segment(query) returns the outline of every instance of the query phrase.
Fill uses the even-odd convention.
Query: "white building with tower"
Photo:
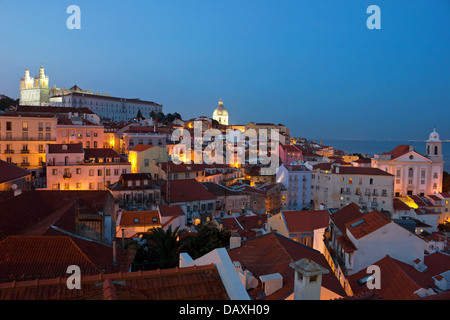
[[[151,101],[147,101],[136,98],[113,97],[109,94],[96,92],[82,89],[76,85],[68,89],[63,88],[61,89],[54,86],[49,89],[49,77],[45,74],[43,65],[41,66],[38,77],[30,77],[30,73],[28,67],[25,71],[25,74],[20,83],[20,105],[39,106],[48,106],[78,108],[88,108],[99,116],[103,120],[110,120],[114,122],[128,121],[137,117],[139,111],[144,118],[150,118],[151,112],[162,112],[162,105]]]
[[[229,118],[228,111],[224,108],[222,99],[220,99],[218,106],[214,111],[213,114],[213,119],[219,122],[219,124],[223,125],[228,126],[228,120]]]
[[[371,165],[395,176],[394,183],[394,194],[396,197],[410,195],[428,195],[437,194],[442,192],[442,187],[443,169],[444,163],[442,149],[442,143],[436,130],[430,133],[429,138],[426,142],[426,151],[425,155],[418,152],[411,145],[400,145],[388,152],[374,155]]]
[[[26,68],[24,77],[20,80],[20,105],[46,106],[49,105],[49,77],[45,75],[44,68],[41,64],[38,76],[34,77],[30,77],[30,73],[28,68]]]

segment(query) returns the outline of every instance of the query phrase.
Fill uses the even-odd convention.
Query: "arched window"
[[[411,178],[413,177],[413,172],[414,174],[413,168],[409,168],[408,173],[408,177]]]
[[[438,146],[435,146],[435,149],[434,154],[437,155],[438,155]]]
[[[427,146],[427,153],[429,156],[430,152],[430,146]]]

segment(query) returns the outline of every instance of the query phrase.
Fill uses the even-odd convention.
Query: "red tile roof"
[[[78,143],[80,144],[48,144],[48,153],[52,154],[63,153],[83,153],[83,147],[82,143]]]
[[[47,280],[0,283],[0,300],[230,300],[221,278],[214,264],[210,265],[148,271],[127,272],[111,274],[101,274],[81,277],[81,289],[77,290],[68,289],[65,278],[56,278]]]
[[[1,202],[0,219],[0,240],[9,235],[40,235],[53,225],[72,232],[76,233],[75,220],[79,208],[83,208],[83,213],[90,214],[96,214],[100,211],[104,211],[108,199],[113,199],[109,191],[62,191],[32,190],[30,191],[25,191],[20,195],[5,200]]]
[[[66,275],[68,266],[73,265],[79,266],[83,275],[92,274],[97,274],[101,271],[80,249],[71,238],[67,237],[33,236],[10,236],[0,242],[0,282],[7,282],[15,280],[44,279],[53,278]]]
[[[10,163],[0,160],[0,184],[20,179],[27,176],[31,175],[31,172],[28,171],[24,169]]]
[[[346,234],[339,235],[336,239],[339,243],[343,250],[347,253],[353,252],[357,250],[358,250],[351,240],[350,239]]]
[[[338,167],[334,167],[333,172],[334,173],[338,174],[363,175],[373,175],[392,176],[393,178],[393,175],[382,170],[378,168],[366,167],[358,167],[344,166],[340,166]]]
[[[391,223],[391,220],[382,214],[375,210],[371,212],[366,214],[361,217],[347,223],[345,225],[349,232],[357,239],[359,239],[369,234],[390,223]]]
[[[130,150],[131,151],[139,152],[147,150],[154,147],[153,145],[149,145],[139,144],[137,145]]]
[[[158,210],[148,210],[146,211],[123,211],[120,218],[120,221],[118,221],[119,226],[123,227],[144,226],[148,226],[149,228],[162,225],[159,218],[159,214]]]
[[[344,291],[325,258],[320,252],[280,235],[277,233],[270,233],[247,241],[243,241],[241,247],[227,251],[232,261],[239,261],[241,265],[250,271],[257,280],[261,275],[265,275],[275,273],[280,273],[283,278],[283,287],[279,290],[264,299],[277,300],[281,300],[285,299],[294,292],[294,281],[295,271],[288,264],[307,257],[330,271],[328,274],[323,275],[322,286],[342,296],[346,296]],[[258,291],[261,291],[261,283],[257,288],[249,291],[249,295],[255,299],[259,299]]]
[[[388,152],[383,152],[384,155],[388,155],[387,154],[391,155],[391,158],[394,159],[399,157],[409,152],[410,152],[410,146],[408,145],[400,145]]]
[[[285,219],[289,232],[311,232],[317,229],[324,228],[328,227],[329,223],[330,215],[328,210],[314,210],[310,211],[281,211]]]
[[[440,273],[450,270],[450,256],[440,253],[435,253],[424,257],[424,262],[428,269],[422,272],[417,271],[413,266],[400,261],[388,255],[374,264],[380,267],[381,283],[381,289],[372,290],[386,300],[414,300],[420,298],[414,292],[422,288],[426,289],[435,287],[434,281],[432,277]],[[366,270],[364,269],[348,277],[349,283],[352,289],[355,294],[361,294],[368,291],[367,285],[359,286],[356,281],[367,276]]]
[[[129,163],[128,161],[113,149],[109,148],[86,148],[84,149],[85,155],[85,159],[89,159],[93,158],[98,159],[105,159],[109,158],[113,159],[118,158],[120,159],[120,163]]]
[[[194,179],[184,179],[182,180],[170,180],[169,183],[170,189],[170,193],[169,197],[170,199],[170,203],[174,203],[194,201],[203,200],[213,200],[217,198],[205,188],[201,183]],[[167,200],[167,189],[164,185],[161,189],[163,197]],[[167,181],[164,182],[167,183]]]
[[[393,203],[393,207],[395,211],[408,211],[412,209],[405,203],[401,200],[397,198],[394,198]]]
[[[354,203],[350,203],[350,204],[342,208],[338,211],[334,213],[330,216],[330,218],[334,223],[339,230],[343,233],[345,233],[346,228],[346,224],[350,221],[360,218],[364,215],[361,209],[358,205]]]
[[[185,214],[181,207],[178,205],[163,205],[165,206],[160,206],[158,207],[161,217],[167,217],[184,216]]]

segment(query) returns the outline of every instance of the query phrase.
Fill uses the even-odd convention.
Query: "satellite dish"
[[[17,185],[16,184],[12,184],[11,188],[13,189],[11,190],[16,190],[17,189]]]

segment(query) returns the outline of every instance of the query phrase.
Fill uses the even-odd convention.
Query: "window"
[[[51,134],[50,133],[46,133],[46,139],[47,141],[51,140]]]
[[[11,131],[12,129],[12,122],[6,122],[6,129],[7,131]]]
[[[89,190],[94,190],[94,184],[95,183],[91,182],[89,184]]]
[[[119,169],[114,169],[114,176],[118,176],[119,174]]]
[[[70,188],[70,184],[69,183],[65,183],[64,186],[64,190],[69,190]]]
[[[398,169],[396,171],[396,177],[399,178],[401,177],[401,171],[402,170]]]
[[[94,176],[94,170],[93,169],[89,169],[89,176]]]
[[[58,174],[58,170],[57,169],[53,169],[52,172],[53,175],[57,175]]]
[[[144,166],[147,167],[149,166],[149,159],[144,159]]]
[[[408,173],[408,177],[411,178],[414,176],[414,170],[411,168],[409,168]]]
[[[76,189],[81,189],[81,183],[76,183]]]
[[[94,137],[97,137],[98,136],[98,132],[96,131],[94,131],[93,134]]]
[[[23,122],[22,125],[22,130],[24,131],[28,131],[28,122]]]
[[[43,139],[43,133],[38,133],[38,140],[42,141]]]
[[[433,179],[437,179],[438,178],[438,174],[436,171],[433,175]]]
[[[41,143],[38,147],[38,151],[39,153],[43,153],[44,152],[44,148],[42,144]]]
[[[81,174],[81,168],[76,168],[76,174]]]
[[[369,182],[371,186],[373,183],[373,178],[370,178]]]
[[[112,175],[111,174],[111,169],[106,169],[105,175],[108,176]]]
[[[43,131],[43,124],[44,123],[40,122],[38,124],[38,129],[39,131]]]
[[[98,145],[97,141],[94,141],[94,148],[97,148],[98,146]]]
[[[426,171],[425,170],[421,170],[421,178],[425,178],[426,176]]]
[[[51,125],[48,121],[46,124],[46,131],[51,131]]]
[[[97,172],[98,176],[102,176],[102,169],[98,169]]]
[[[349,184],[352,184],[352,178],[349,178]]]

